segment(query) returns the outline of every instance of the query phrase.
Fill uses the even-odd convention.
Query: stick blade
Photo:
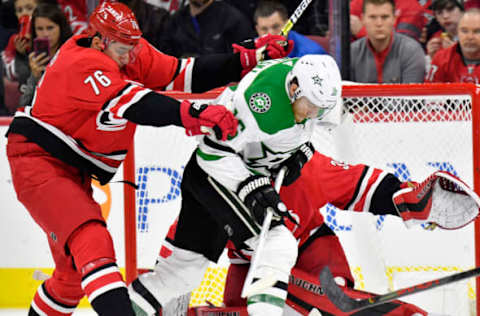
[[[335,281],[333,276],[328,266],[321,271],[319,279],[321,286],[323,290],[331,302],[339,309],[344,312],[350,312],[362,308],[361,303],[350,297],[342,291]]]

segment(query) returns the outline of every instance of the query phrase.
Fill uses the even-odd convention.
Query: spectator
[[[47,38],[49,42],[49,56],[44,53],[38,55],[33,51],[28,54],[28,56],[21,54],[17,54],[15,61],[15,67],[18,71],[19,90],[22,94],[19,101],[19,106],[23,106],[28,105],[32,101],[35,88],[49,61],[53,57],[60,47],[67,39],[71,37],[72,33],[70,26],[65,16],[59,7],[55,5],[44,3],[40,3],[34,11],[32,17],[32,41],[37,38]]]
[[[406,83],[423,82],[425,71],[425,58],[423,50],[418,42],[407,36],[394,31],[395,17],[395,4],[393,0],[365,0],[364,5],[364,10],[362,16],[362,22],[365,26],[367,36],[354,42],[351,47],[351,80],[356,82],[379,83]]]
[[[14,64],[16,54],[18,53],[25,54],[29,48],[28,43],[30,42],[31,36],[27,31],[25,36],[18,36],[18,33],[12,35],[10,38],[6,48],[2,53],[2,58],[5,68],[5,74],[8,80],[16,80],[17,76]],[[37,5],[37,0],[14,0],[14,5],[16,17],[20,20],[21,16],[31,16],[33,12]]]
[[[178,57],[197,56],[208,54],[232,52],[232,44],[254,37],[254,32],[248,20],[240,11],[228,4],[220,1],[208,0],[190,0],[190,4],[176,12],[167,24],[165,32],[161,37],[159,47],[164,53]]]
[[[265,1],[261,1],[255,11],[254,16],[255,27],[258,34],[260,36],[267,34],[279,35],[283,27],[286,23],[288,19],[287,10],[283,4],[273,1],[267,0]],[[300,57],[307,54],[326,54],[326,51],[318,44],[312,40],[292,30],[288,34],[288,40],[293,40],[294,44],[293,50],[291,52],[288,57]]]
[[[477,84],[480,83],[480,69],[478,66],[480,63],[480,9],[473,8],[466,11],[459,21],[458,28],[458,43],[448,48],[439,50],[434,56],[430,70],[426,77],[426,81],[431,82],[468,82]]]
[[[328,0],[315,0],[310,3],[308,7],[294,26],[294,30],[302,34],[322,36],[327,36],[328,32],[329,20],[329,13]],[[280,0],[286,7],[288,11],[288,17],[292,14],[302,1],[300,0]]]
[[[8,1],[4,2],[0,1],[0,51],[3,51],[7,45],[8,42],[11,35],[17,31],[18,25],[17,17],[15,15],[15,11],[13,1]]]
[[[427,54],[431,59],[440,48],[446,48],[451,46],[458,40],[457,33],[458,23],[464,10],[463,5],[457,0],[434,0],[431,7],[433,11],[435,20],[437,21],[441,29],[434,33],[428,41],[426,46]]]
[[[228,3],[233,6],[237,8],[239,10],[247,17],[253,26],[254,22],[253,18],[255,10],[258,4],[259,0],[224,0],[224,2]]]
[[[422,30],[426,23],[425,14],[425,10],[417,0],[395,0],[394,3],[396,7],[395,15],[397,19],[394,21],[396,32],[407,35],[417,40],[420,38]],[[365,36],[366,34],[365,26],[362,21],[363,21],[361,16],[365,9],[365,4],[363,0],[352,0],[350,3],[350,20],[351,34],[357,39]]]

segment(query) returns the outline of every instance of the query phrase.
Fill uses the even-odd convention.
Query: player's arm
[[[287,56],[293,46],[293,42],[284,47],[277,42],[284,38],[280,36],[268,35],[252,42],[252,47],[239,49],[236,53],[205,55],[194,58],[183,58],[179,59],[162,53],[142,39],[136,60],[125,68],[129,77],[140,82],[146,87],[157,90],[172,90],[193,93],[205,92],[214,88],[223,86],[231,82],[238,82],[244,74],[255,66],[259,60],[278,58]]]
[[[213,130],[217,139],[224,140],[229,136],[234,136],[237,128],[237,122],[233,115],[225,107],[218,105],[210,105],[191,102],[187,100],[180,102],[173,98],[163,95],[142,87],[129,83],[126,87],[119,92],[118,95],[108,101],[104,106],[104,110],[109,112],[118,117],[122,117],[137,124],[154,126],[159,127],[169,125],[174,125],[184,127],[188,136],[190,136],[209,133],[208,131],[201,128],[205,127]]]
[[[435,172],[421,183],[409,182],[402,182],[393,174],[365,165],[350,165],[333,160],[325,156],[320,156],[317,152],[316,157],[312,162],[317,166],[308,166],[311,176],[305,175],[311,184],[310,189],[312,195],[324,193],[328,201],[341,209],[372,213],[376,215],[391,215],[400,216],[408,227],[418,224],[433,223],[443,228],[452,229],[463,227],[476,218],[479,213],[480,199],[470,187],[457,177],[447,172],[439,171]]]

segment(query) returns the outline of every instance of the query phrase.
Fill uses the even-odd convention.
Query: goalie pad
[[[457,177],[445,171],[436,171],[421,183],[413,186],[402,189],[394,193],[392,199],[397,211],[402,218],[406,226],[409,228],[417,224],[428,223],[433,223],[444,229],[457,229],[466,225],[472,221],[478,216],[480,204],[480,200],[477,194],[465,183]]]

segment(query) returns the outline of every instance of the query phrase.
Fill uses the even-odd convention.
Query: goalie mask
[[[330,125],[339,125],[341,118],[342,106],[341,93],[342,89],[340,72],[334,59],[328,55],[305,55],[299,59],[288,74],[286,80],[287,88],[296,79],[298,87],[290,98],[292,103],[304,96],[310,103],[319,108],[317,117],[320,122]]]

